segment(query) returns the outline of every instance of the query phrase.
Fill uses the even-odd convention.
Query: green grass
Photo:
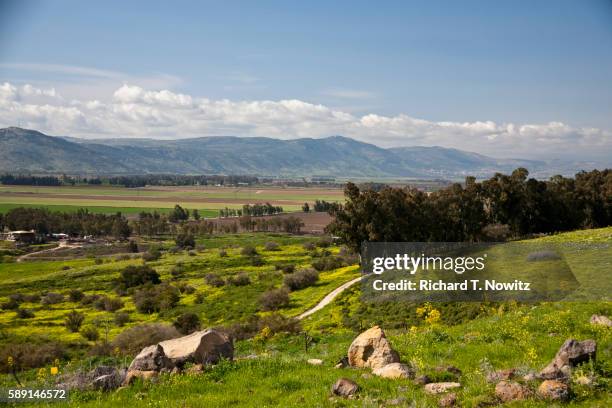
[[[5,213],[15,208],[23,207],[30,208],[44,208],[54,212],[65,212],[70,213],[75,212],[81,209],[85,209],[92,213],[105,214],[113,214],[120,212],[125,215],[134,215],[144,211],[151,212],[156,211],[159,213],[166,214],[170,212],[173,208],[129,207],[103,206],[91,206],[63,205],[27,204],[18,204],[0,203],[0,213]],[[198,209],[202,217],[216,217],[218,214],[218,210],[210,209]]]

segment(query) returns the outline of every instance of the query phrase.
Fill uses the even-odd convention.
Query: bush
[[[28,303],[39,303],[41,298],[39,294],[27,294],[25,295],[21,295],[21,298],[23,302]]]
[[[118,284],[120,288],[128,288],[143,285],[148,283],[157,284],[161,283],[160,276],[154,269],[147,265],[142,265],[138,266],[134,265],[129,265],[121,271],[121,274],[118,280]]]
[[[253,266],[263,266],[264,264],[264,262],[261,256],[257,255],[250,258],[251,264]]]
[[[103,295],[96,294],[92,294],[90,295],[85,295],[81,300],[81,304],[85,306],[95,304],[102,296]]]
[[[97,309],[103,311],[114,312],[124,307],[124,302],[119,298],[111,298],[107,296],[100,296],[92,305]]]
[[[161,284],[154,286],[148,286],[136,291],[133,295],[133,300],[137,310],[142,313],[152,313],[172,309],[180,300],[180,291],[175,287],[168,284]]]
[[[162,341],[175,338],[180,337],[180,333],[171,325],[159,323],[153,323],[151,324],[145,324],[134,326],[123,331],[113,340],[112,344],[125,354],[134,355],[139,352],[145,347],[158,343]]]
[[[221,287],[225,285],[225,284],[224,280],[220,278],[217,274],[211,273],[209,273],[205,276],[205,280],[208,285],[215,287]]]
[[[3,302],[0,306],[1,309],[4,310],[15,310],[19,308],[20,304],[16,299],[12,298],[10,298],[7,302]]]
[[[194,304],[200,304],[204,303],[205,299],[205,297],[204,293],[197,293],[194,299]]]
[[[264,311],[268,311],[277,310],[281,308],[289,305],[289,291],[285,288],[281,288],[279,289],[273,289],[263,293],[259,298],[259,302],[261,306]]]
[[[156,246],[153,246],[149,248],[149,250],[145,253],[144,253],[142,257],[144,261],[151,262],[157,260],[161,258],[161,253],[160,249]]]
[[[27,319],[32,318],[34,317],[34,313],[31,310],[27,309],[17,309],[16,317],[20,319]]]
[[[171,269],[170,273],[172,277],[176,279],[181,277],[184,276],[184,270],[182,266],[180,265],[176,265]]]
[[[250,285],[251,281],[249,277],[246,273],[242,272],[234,276],[229,277],[228,280],[228,284],[235,286],[245,286]]]
[[[136,242],[132,240],[130,240],[128,244],[128,251],[132,253],[137,253],[140,251]]]
[[[325,256],[316,261],[312,262],[312,266],[318,271],[326,271],[335,269],[339,268],[343,266],[343,260],[337,257],[331,256]]]
[[[80,332],[82,336],[86,339],[90,341],[95,341],[99,339],[99,333],[96,327],[94,326],[85,326]]]
[[[49,305],[61,303],[65,300],[63,295],[58,293],[50,292],[43,296],[43,297],[40,302],[44,305]]]
[[[0,348],[0,372],[9,373],[8,361],[8,357],[12,357],[15,366],[17,370],[25,370],[44,366],[52,362],[57,359],[62,359],[66,356],[64,344],[58,343],[46,343],[42,344],[24,343],[19,343],[15,344],[3,344]]]
[[[68,330],[74,333],[78,332],[85,318],[83,314],[73,310],[65,316],[65,325]]]
[[[104,262],[103,259],[96,257],[94,260],[95,265],[99,265],[103,263]]]
[[[311,270],[302,270],[285,276],[284,280],[284,284],[291,290],[297,290],[302,289],[315,284],[319,280],[319,275],[317,271]]]
[[[268,327],[272,334],[281,333],[289,333],[293,334],[301,332],[301,327],[298,319],[286,317],[278,313],[272,313],[262,317],[255,315],[249,318],[246,322],[236,323],[228,327],[221,329],[233,338],[237,340],[243,340],[253,337],[259,333],[264,327]]]
[[[246,256],[252,257],[258,254],[258,253],[255,247],[251,246],[245,246],[241,251],[241,255]]]
[[[115,324],[119,327],[122,327],[130,321],[130,317],[129,313],[125,312],[119,312],[114,315],[114,320]]]
[[[280,265],[276,265],[276,270],[283,270],[281,271],[285,274],[289,274],[294,272],[295,270],[295,265],[291,264],[282,264]]]
[[[71,302],[80,302],[84,297],[85,296],[83,292],[77,289],[73,289],[68,292],[68,297]]]
[[[280,250],[278,243],[274,242],[266,242],[265,245],[265,250],[270,251],[276,251]]]
[[[186,283],[180,283],[182,284],[178,284],[177,287],[181,293],[182,294],[191,294],[195,293],[196,289],[196,288]]]
[[[183,313],[175,320],[173,324],[176,329],[181,333],[185,335],[190,334],[200,329],[200,320],[197,314],[193,313]]]
[[[224,250],[219,250],[219,257],[227,257],[228,255],[226,251]]]
[[[193,235],[185,232],[181,232],[176,236],[175,241],[177,247],[183,249],[191,249],[195,248],[195,240]]]
[[[316,246],[315,245],[315,244],[311,242],[306,242],[308,243],[304,243],[303,246],[304,249],[310,251],[314,250]]]

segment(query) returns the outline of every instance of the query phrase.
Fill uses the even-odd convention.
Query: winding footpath
[[[363,276],[359,276],[359,277],[352,280],[343,284],[328,294],[316,305],[312,308],[304,312],[296,317],[299,321],[309,316],[322,309],[329,304],[341,293],[348,288],[361,280]]]

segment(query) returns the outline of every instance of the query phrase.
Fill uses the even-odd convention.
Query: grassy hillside
[[[392,380],[373,377],[363,370],[333,368],[360,330],[381,323],[403,362],[413,366],[419,375],[427,375],[436,381],[455,380],[453,375],[438,368],[451,365],[460,369],[458,401],[464,407],[495,406],[494,385],[486,381],[486,374],[497,369],[516,368],[520,374],[539,371],[548,363],[566,338],[595,339],[598,344],[597,362],[584,365],[574,372],[574,380],[583,375],[593,379],[591,386],[572,383],[572,399],[568,406],[605,407],[612,404],[610,379],[612,375],[612,329],[589,324],[591,314],[612,315],[611,302],[566,302],[531,304],[500,303],[479,303],[433,304],[426,307],[440,311],[440,319],[426,319],[414,309],[403,311],[388,307],[361,304],[359,286],[355,285],[340,295],[333,303],[302,322],[302,328],[314,341],[305,351],[303,334],[276,333],[272,335],[263,331],[253,339],[236,342],[236,361],[211,367],[203,374],[163,375],[153,383],[141,383],[106,394],[99,392],[72,392],[73,406],[95,407],[146,406],[160,407],[235,406],[261,407],[286,406],[413,406],[422,407],[437,406],[439,398],[425,394],[422,387],[409,380]],[[266,234],[243,235],[203,238],[198,243],[207,248],[192,255],[184,252],[164,255],[160,260],[151,263],[165,280],[192,285],[206,299],[200,304],[194,304],[195,294],[183,295],[177,309],[148,316],[135,312],[129,296],[122,299],[133,320],[128,326],[147,321],[171,321],[181,311],[197,311],[206,327],[243,320],[254,314],[267,315],[257,311],[257,298],[266,288],[280,286],[283,274],[273,266],[289,262],[304,268],[316,260],[316,253],[301,245],[313,239]],[[0,264],[0,302],[16,291],[31,293],[47,290],[61,292],[76,287],[89,293],[108,292],[119,270],[126,265],[141,261],[117,259],[115,255],[100,263],[92,259]],[[36,315],[31,320],[16,319],[13,312],[0,313],[1,344],[49,339],[64,342],[73,347],[72,359],[59,361],[60,374],[102,363],[122,365],[129,363],[129,357],[119,353],[111,357],[86,357],[82,351],[92,344],[77,334],[68,333],[61,323],[65,313],[75,308],[86,313],[88,323],[112,318],[112,313],[96,311],[69,301],[44,307],[37,304],[26,304]],[[610,252],[584,251],[584,243],[612,243],[612,227],[597,230],[581,231],[540,238],[536,242],[571,243],[582,250],[564,254],[578,280],[593,289],[598,288],[594,278],[599,272],[599,279],[609,278]],[[293,317],[311,307],[334,288],[358,275],[356,267],[345,267],[323,273],[315,286],[291,293],[289,306],[280,312]],[[214,288],[204,283],[204,275],[213,271],[224,278],[245,271],[251,279],[251,285]],[[340,377],[352,378],[361,388],[356,400],[348,400],[331,396],[330,387]],[[42,371],[32,370],[22,373],[22,379],[30,385],[52,384],[55,378],[49,374],[50,362]],[[263,266],[252,266],[248,258],[240,254],[240,248],[248,244],[256,246],[264,261]],[[533,398],[507,406],[544,407],[553,406],[548,402]],[[175,279],[169,271],[182,261],[183,275]],[[281,251],[266,251],[263,246],[270,241],[279,242]],[[0,379],[0,387],[12,385],[13,380],[4,374]],[[321,358],[323,366],[312,366],[305,361],[310,358]],[[111,325],[108,336],[112,338],[124,329]],[[219,248],[225,248],[228,257],[220,256]],[[526,383],[531,389],[538,386],[538,381]]]

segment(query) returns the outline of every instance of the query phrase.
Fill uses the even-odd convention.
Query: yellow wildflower
[[[54,366],[50,368],[50,374],[55,376],[56,375],[59,373],[59,368],[56,366]]]

